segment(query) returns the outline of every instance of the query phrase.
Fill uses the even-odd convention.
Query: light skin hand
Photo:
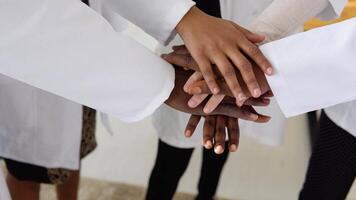
[[[219,93],[220,88],[217,83],[215,74],[211,64],[215,64],[225,80],[233,95],[240,102],[245,100],[246,96],[240,85],[234,72],[236,67],[241,73],[243,80],[246,84],[250,94],[254,97],[259,97],[261,94],[261,90],[253,71],[249,59],[253,60],[266,74],[272,74],[272,67],[268,60],[254,43],[258,43],[264,41],[264,36],[256,35],[229,21],[207,15],[194,6],[186,15],[185,15],[177,26],[176,29],[182,38],[187,48],[196,62],[210,90],[214,94]]]
[[[204,105],[200,105],[194,108],[190,108],[187,104],[188,100],[192,97],[190,95],[183,91],[183,86],[191,74],[191,72],[182,70],[176,69],[175,87],[167,101],[165,103],[175,109],[184,112],[196,115],[200,115],[205,116],[209,114],[204,113],[203,110]],[[267,116],[261,115],[259,114],[250,106],[237,107],[233,101],[226,99],[211,113],[208,115],[223,115],[231,117],[243,119],[260,123],[264,123]]]

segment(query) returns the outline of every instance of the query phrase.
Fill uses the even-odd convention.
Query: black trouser
[[[316,141],[309,164],[305,182],[299,197],[300,200],[341,200],[345,199],[356,176],[356,137],[352,136],[346,131],[339,127],[327,117],[327,115],[323,112],[321,116],[320,123],[319,137]]]
[[[194,149],[182,149],[173,147],[159,140],[158,151],[156,161],[150,177],[146,196],[146,200],[171,200],[176,191],[179,181],[186,169]],[[211,200],[215,195],[222,169],[228,157],[228,151],[221,155],[217,155],[211,150],[203,149],[203,158],[199,183],[198,188],[198,195],[196,199],[203,200]]]

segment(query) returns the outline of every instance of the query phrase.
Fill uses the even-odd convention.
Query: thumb
[[[190,55],[177,54],[173,52],[168,54],[163,54],[160,56],[168,62],[174,65],[186,68],[191,69],[195,71],[199,70],[198,64],[195,61]]]

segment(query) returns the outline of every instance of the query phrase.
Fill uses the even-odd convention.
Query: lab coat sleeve
[[[167,45],[175,37],[176,33],[175,28],[180,21],[183,17],[195,4],[192,0],[105,0],[104,6],[109,7],[116,12],[122,16],[140,27],[149,34],[155,38],[161,43]]]
[[[249,28],[254,31],[258,33],[266,35],[267,38],[265,42],[273,41],[290,35],[295,33],[306,21],[314,17],[318,16],[322,16],[323,19],[330,19],[335,17],[341,13],[342,9],[345,5],[343,0],[334,1],[324,0],[312,0],[314,1],[306,0],[274,0],[261,14],[261,15],[254,20],[250,25]]]
[[[354,55],[356,44],[356,19],[351,19],[344,22],[324,27],[298,34],[273,42],[261,46],[261,49],[274,66],[275,70],[275,75],[267,77],[268,81],[277,101],[285,115],[288,117],[327,107],[346,102],[356,99],[356,67],[355,69],[356,58]]]
[[[110,25],[94,11],[77,0],[3,0],[0,4],[0,73],[17,80],[73,101],[113,115],[124,121],[137,121],[149,115],[168,98],[174,85],[174,70],[170,65],[139,44],[129,38],[116,33]]]
[[[336,18],[340,15],[348,1],[349,0],[329,0],[329,5],[320,13],[316,16],[322,20],[331,20]]]

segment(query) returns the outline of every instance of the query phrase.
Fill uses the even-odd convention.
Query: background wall
[[[310,152],[309,136],[307,131],[305,117],[299,116],[289,120],[285,138],[282,146],[276,147],[270,147],[262,145],[247,137],[242,137],[240,141],[240,148],[238,152],[231,154],[222,176],[218,192],[219,196],[235,199],[252,200],[287,200],[297,199],[298,193],[302,185]],[[103,127],[99,124],[97,133],[98,143],[98,148],[94,153],[84,160],[83,165],[83,176],[88,177],[95,178],[117,182],[146,186],[149,174],[152,168],[155,157],[158,138],[156,133],[151,124],[150,117],[138,123],[130,124],[125,124],[113,119],[112,123],[115,133],[113,136],[107,133]],[[197,149],[194,153],[190,164],[186,173],[180,183],[178,190],[183,192],[196,193],[197,182],[199,175],[201,159],[201,150]],[[157,44],[154,40],[132,25],[126,33],[153,50],[156,48]],[[355,185],[350,195],[349,199],[356,199],[356,187]]]

